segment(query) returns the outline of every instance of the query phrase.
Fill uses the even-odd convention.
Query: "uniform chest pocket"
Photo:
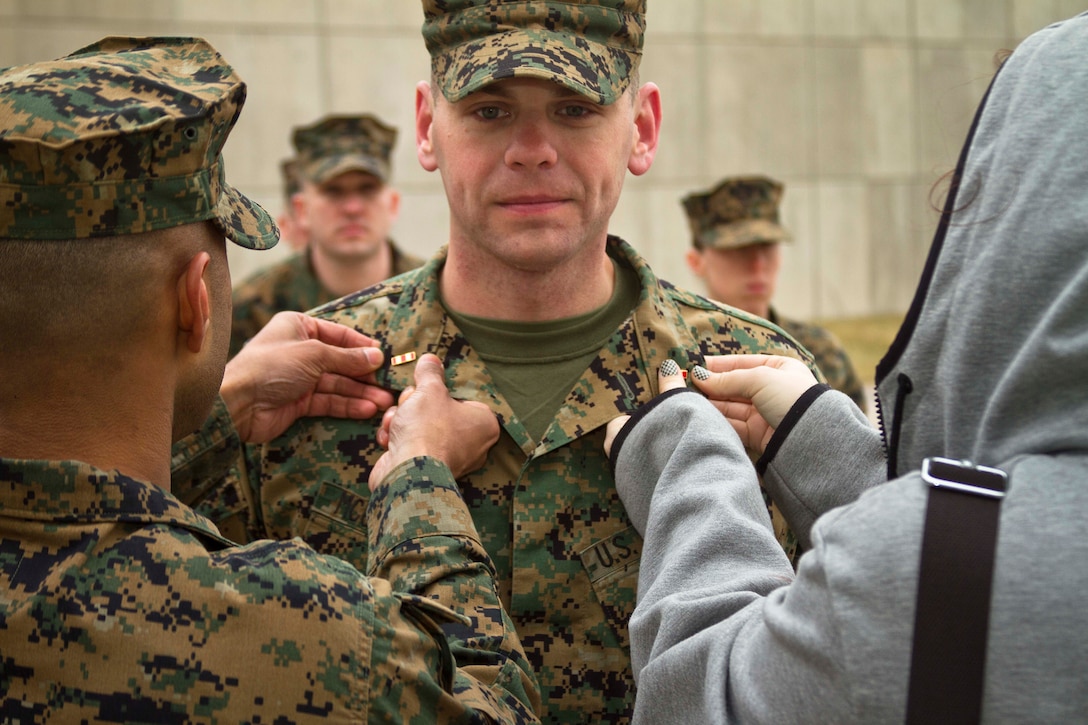
[[[625,648],[629,648],[628,623],[635,607],[639,566],[643,540],[633,527],[628,527],[608,537],[596,541],[578,552],[579,557],[590,581],[594,592],[615,634]]]
[[[300,507],[299,519],[295,533],[317,551],[344,559],[361,571],[366,571],[369,544],[366,526],[366,512],[369,500],[345,487],[328,483],[321,483],[307,506]]]

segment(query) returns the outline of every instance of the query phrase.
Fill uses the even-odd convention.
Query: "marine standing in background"
[[[242,282],[233,293],[234,315],[230,352],[232,356],[279,310],[308,310],[419,266],[422,260],[402,252],[391,240],[390,231],[399,213],[400,193],[389,184],[392,176],[391,155],[397,136],[397,130],[370,114],[357,116],[335,115],[294,130],[292,139],[296,154],[292,168],[283,172],[297,174],[298,191],[289,198],[293,206],[293,222],[306,245],[304,250]]]
[[[864,411],[867,406],[868,396],[844,348],[831,332],[817,325],[781,316],[772,306],[781,262],[780,243],[791,241],[791,234],[779,224],[779,206],[783,190],[782,183],[763,176],[726,178],[709,191],[690,194],[681,200],[690,224],[692,247],[688,250],[686,259],[691,270],[704,281],[710,298],[760,316],[781,327],[811,352],[830,386],[845,393]]]
[[[423,36],[432,59],[432,80],[416,89],[416,148],[423,169],[441,173],[451,216],[448,243],[421,268],[313,312],[380,338],[391,363],[376,374],[379,385],[396,392],[412,384],[415,362],[428,351],[442,358],[453,397],[485,403],[501,422],[502,433],[483,467],[458,481],[477,528],[497,567],[500,591],[543,688],[543,720],[550,723],[628,723],[635,697],[626,626],[635,602],[641,542],[618,496],[603,444],[607,421],[648,401],[657,393],[657,367],[671,356],[690,368],[710,355],[773,351],[811,362],[807,353],[766,321],[661,282],[636,250],[607,230],[627,174],[646,174],[656,153],[661,113],[660,91],[654,84],[637,82],[645,27],[645,0],[543,1],[424,0]],[[251,448],[232,490],[190,485],[213,496],[197,504],[217,519],[245,523],[251,536],[301,537],[319,549],[357,561],[367,560],[367,477],[381,451],[378,422],[310,418],[264,446]],[[793,553],[792,533],[780,526],[779,541]]]

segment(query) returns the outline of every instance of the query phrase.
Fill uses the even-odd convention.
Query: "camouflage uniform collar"
[[[685,321],[673,286],[657,277],[646,260],[629,244],[620,238],[610,235],[608,241],[609,254],[614,260],[633,269],[639,278],[641,290],[638,304],[624,323],[619,327],[588,368],[587,375],[571,392],[552,425],[534,452],[538,456],[560,447],[592,431],[602,428],[617,415],[632,412],[657,395],[657,369],[666,358],[674,359],[686,368],[704,362],[698,343]]]
[[[127,476],[117,471],[107,471],[79,461],[53,461],[0,458],[0,516],[71,523],[114,522],[159,523],[186,528],[223,542],[211,523],[159,486]]]
[[[632,268],[639,277],[641,289],[638,305],[589,366],[594,378],[573,388],[562,410],[539,444],[531,440],[487,374],[486,367],[442,305],[438,294],[440,273],[449,252],[444,245],[430,260],[413,274],[387,282],[376,292],[346,298],[322,308],[329,311],[382,297],[395,307],[386,320],[398,320],[393,329],[376,332],[389,359],[432,352],[445,362],[450,390],[454,398],[485,401],[499,417],[501,423],[526,454],[541,455],[604,425],[619,413],[629,412],[651,399],[657,392],[657,368],[667,356],[690,365],[703,362],[700,349],[673,297],[686,297],[669,284],[658,279],[646,261],[625,241],[612,235],[608,239],[608,253],[618,263]],[[378,375],[379,384],[398,392],[413,383],[414,363],[387,365]],[[399,335],[397,329],[411,329],[411,335]],[[712,304],[700,298],[699,304]]]
[[[629,318],[616,331],[589,366],[583,379],[575,385],[540,443],[531,439],[494,383],[483,361],[442,305],[439,295],[439,277],[449,249],[444,245],[421,268],[328,304],[316,311],[322,316],[349,324],[363,317],[382,321],[367,332],[380,341],[389,362],[376,375],[379,384],[397,394],[413,383],[414,361],[425,352],[435,353],[445,363],[448,386],[454,398],[483,401],[495,412],[504,428],[526,455],[542,455],[600,428],[620,413],[631,412],[657,394],[657,367],[669,357],[687,368],[704,362],[704,350],[684,315],[693,309],[718,310],[717,304],[658,279],[644,259],[624,240],[611,235],[608,239],[608,254],[618,263],[636,271],[641,287],[639,302]]]

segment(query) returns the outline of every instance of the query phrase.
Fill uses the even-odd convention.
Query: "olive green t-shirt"
[[[637,305],[640,293],[639,278],[633,269],[614,262],[615,280],[613,295],[607,304],[584,315],[543,322],[517,322],[450,312],[451,316],[487,366],[495,383],[534,441],[541,439],[571,389],[595,356]]]

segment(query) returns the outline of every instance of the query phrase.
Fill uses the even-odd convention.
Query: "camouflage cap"
[[[309,126],[294,129],[292,140],[297,154],[299,172],[302,177],[314,183],[321,183],[341,173],[356,170],[372,174],[384,182],[389,180],[391,173],[391,153],[397,137],[397,130],[372,115],[355,116],[329,116]]]
[[[790,240],[791,236],[779,223],[779,204],[783,191],[783,184],[766,177],[752,176],[725,179],[710,191],[690,194],[682,199],[692,233],[692,242],[698,248],[734,248],[762,242],[781,242]]]
[[[280,234],[269,214],[226,183],[221,150],[245,100],[245,85],[216,50],[199,38],[108,38],[57,60],[0,70],[0,237],[37,240],[73,239],[131,234],[212,220],[229,239],[252,250],[275,246]]]
[[[646,0],[569,0],[562,2],[538,0],[422,0],[425,18],[422,31],[432,62],[432,73],[444,96],[453,103],[495,81],[513,77],[539,78],[554,81],[603,105],[614,103],[625,91],[640,62],[644,39]]]

